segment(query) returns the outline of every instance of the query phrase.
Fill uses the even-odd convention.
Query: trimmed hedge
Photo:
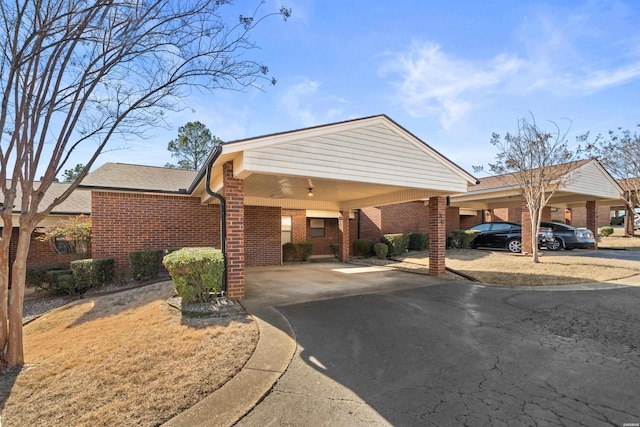
[[[410,234],[386,234],[381,237],[381,242],[388,245],[388,256],[395,256],[405,254],[408,250],[410,238]]]
[[[374,246],[374,250],[375,254],[378,258],[382,259],[386,258],[386,257],[388,253],[388,247],[389,246],[384,243],[376,243]]]
[[[410,233],[409,236],[409,243],[408,250],[424,251],[429,248],[429,233]]]
[[[206,302],[218,295],[221,291],[224,271],[224,255],[221,250],[210,247],[193,247],[191,248],[183,248],[166,255],[162,261],[169,272],[174,283],[176,292],[182,299],[185,304],[193,302]]]
[[[284,262],[295,262],[306,261],[310,258],[313,244],[314,243],[306,241],[308,242],[292,243],[287,243],[283,245],[283,249],[282,253]]]
[[[76,260],[71,262],[70,265],[77,288],[82,289],[99,286],[112,282],[113,278],[115,260],[112,258],[106,258],[102,259],[90,259]]]
[[[163,251],[159,249],[150,249],[146,250],[142,250],[132,251],[128,253],[131,275],[132,278],[138,281],[142,281],[151,279],[155,279],[158,277],[160,269],[160,265],[163,255]]]
[[[614,231],[613,227],[609,226],[603,226],[598,229],[598,233],[604,237],[607,237],[613,234],[614,232]]]
[[[371,257],[374,253],[374,242],[368,239],[357,239],[352,243],[353,248],[353,252],[354,256]]]
[[[49,271],[68,270],[69,266],[67,263],[50,263],[40,265],[28,266],[26,270],[26,284],[34,286],[44,290],[51,290],[51,277],[47,274]]]
[[[47,274],[50,278],[51,287],[50,291],[55,294],[60,295],[72,295],[84,292],[87,288],[77,286],[75,279],[71,270],[50,270]]]
[[[452,248],[469,248],[471,241],[481,232],[478,230],[455,230],[450,233],[448,241],[448,246]]]

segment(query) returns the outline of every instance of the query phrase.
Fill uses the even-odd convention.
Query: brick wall
[[[558,209],[558,212],[552,212],[551,219],[558,220],[566,221],[566,219],[570,219],[570,225],[577,227],[587,227],[587,212],[586,207],[578,207],[576,208],[572,208],[568,213],[563,209]],[[610,207],[606,206],[597,206],[597,227],[605,226],[610,224]]]
[[[281,246],[281,209],[278,207],[269,207],[245,206],[245,243],[244,247],[245,251],[245,262],[247,267],[256,266],[277,265],[281,264],[282,257]]]
[[[482,212],[484,211],[477,211],[479,212],[475,215],[464,215],[460,217],[460,229],[466,229],[479,224],[483,223]]]
[[[428,228],[429,212],[426,205],[423,201],[418,201],[414,202],[402,203],[380,207],[381,213],[381,230],[382,234],[421,232],[426,232]]]
[[[92,257],[97,258],[115,258],[117,267],[129,271],[128,252],[143,249],[162,249],[186,246],[213,246],[220,249],[220,220],[219,207],[215,205],[201,205],[199,198],[184,197],[165,195],[154,195],[102,192],[92,192]]]
[[[325,237],[315,237],[311,236],[311,222],[312,218],[307,218],[306,222],[307,232],[307,240],[313,242],[312,255],[328,255],[332,254],[329,245],[333,243],[340,243],[338,224],[338,218],[332,218],[324,219],[325,231]]]
[[[461,219],[459,209],[458,207],[446,207],[446,234],[448,237],[453,230],[459,230],[461,227]],[[424,208],[427,209],[426,205]]]
[[[359,210],[360,220],[360,238],[372,240],[375,243],[380,242],[381,236],[381,227],[382,217],[381,219],[382,212],[380,208],[372,207],[364,208]]]

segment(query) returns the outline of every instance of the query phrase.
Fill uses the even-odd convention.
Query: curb
[[[231,379],[220,388],[190,408],[166,422],[162,426],[171,427],[224,426],[231,426],[242,418],[261,401],[270,392],[274,385],[287,369],[295,353],[297,345],[293,328],[286,318],[273,307],[266,307],[249,312],[256,321],[258,325],[260,335],[256,349],[244,367]]]

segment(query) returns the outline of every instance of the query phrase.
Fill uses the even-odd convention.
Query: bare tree
[[[586,149],[591,156],[596,157],[620,184],[625,193],[625,202],[627,206],[625,220],[625,235],[633,235],[635,230],[633,226],[636,208],[640,207],[640,134],[627,130],[623,130],[619,128],[617,132],[609,131],[607,136],[598,135],[593,143],[587,145]]]
[[[543,211],[551,198],[559,189],[566,185],[570,177],[569,173],[575,165],[573,163],[577,154],[569,148],[566,138],[567,132],[562,132],[556,123],[550,122],[554,128],[551,133],[540,129],[532,116],[531,122],[521,118],[518,122],[517,134],[508,133],[502,138],[494,132],[491,143],[499,150],[495,164],[489,164],[490,170],[497,174],[511,174],[520,188],[531,217],[531,229],[533,262],[538,264],[538,241],[537,237]]]
[[[282,7],[277,13],[261,14],[259,5],[247,16],[240,15],[239,22],[229,25],[222,17],[230,6],[226,0],[152,0],[148,1],[112,0],[17,0],[1,2],[0,111],[0,187],[3,198],[0,209],[3,225],[0,243],[0,362],[7,368],[23,365],[22,320],[27,256],[32,233],[40,221],[76,189],[114,134],[139,135],[150,127],[163,124],[165,111],[185,108],[179,101],[194,90],[239,89],[257,85],[262,80],[273,84],[266,66],[244,57],[255,46],[249,37],[253,29],[268,16],[278,15],[286,19],[291,11]],[[81,147],[90,149],[81,173],[62,195],[46,206],[41,205],[43,197],[74,151]],[[7,263],[13,226],[19,227],[16,259],[11,267]],[[19,212],[18,224],[13,224],[13,211]],[[36,182],[36,174],[44,176]],[[12,272],[9,288],[9,267]]]

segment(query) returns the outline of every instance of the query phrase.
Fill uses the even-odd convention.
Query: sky
[[[380,114],[385,114],[433,148],[472,174],[472,167],[495,161],[496,150],[490,143],[492,133],[515,132],[518,119],[533,117],[540,127],[550,129],[554,122],[565,132],[572,146],[577,136],[589,131],[591,136],[618,128],[633,129],[640,121],[640,1],[499,1],[453,0],[448,1],[406,0],[382,1],[368,0],[266,0],[262,11],[275,12],[282,5],[293,10],[287,23],[278,17],[261,23],[252,36],[258,48],[246,54],[268,65],[271,73],[277,80],[277,85],[239,91],[218,91],[209,95],[193,94],[183,100],[186,110],[168,114],[169,128],[155,130],[150,140],[112,141],[111,147],[128,147],[104,153],[97,163],[118,162],[160,166],[177,162],[166,149],[167,143],[177,136],[178,127],[190,121],[202,121],[220,140],[229,141]],[[247,0],[236,2],[241,7],[255,3]],[[78,158],[69,165],[83,162]]]

